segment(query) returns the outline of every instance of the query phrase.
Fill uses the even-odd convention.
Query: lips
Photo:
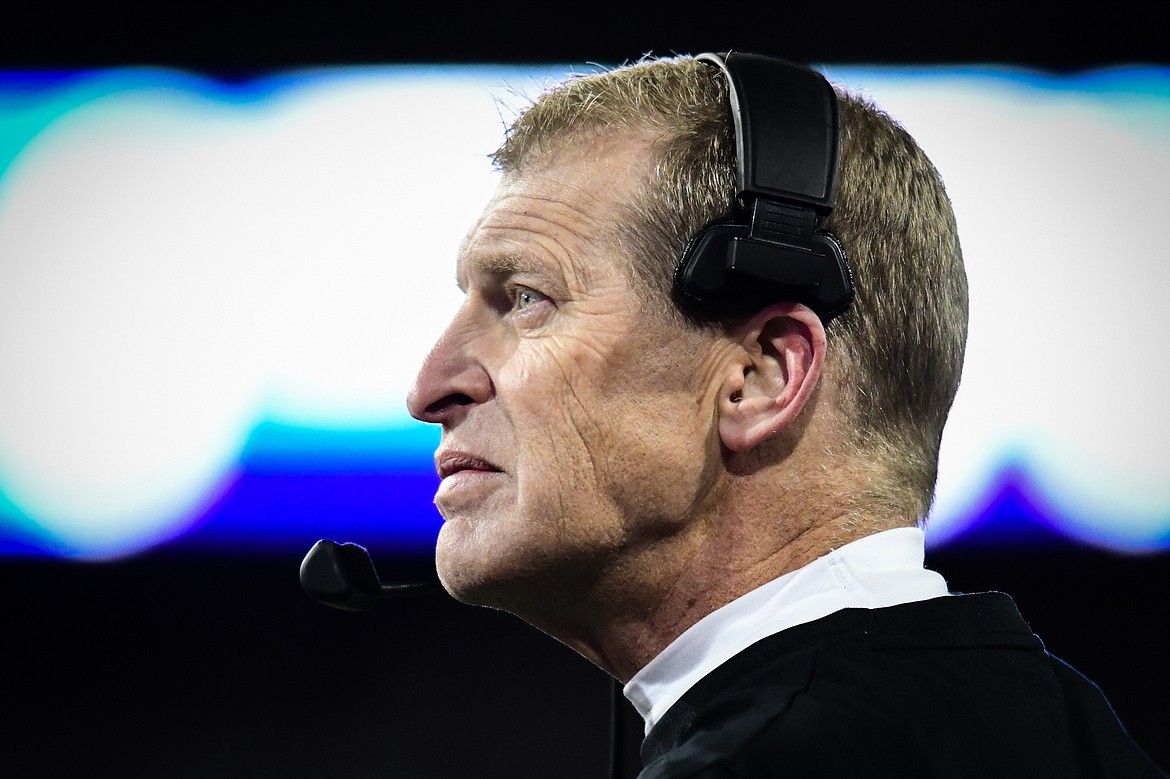
[[[500,468],[479,456],[459,450],[439,450],[435,457],[436,469],[441,479],[445,479],[449,476],[466,471],[489,472],[500,472]]]

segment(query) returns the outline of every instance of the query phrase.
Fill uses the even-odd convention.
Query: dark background
[[[1132,61],[1165,61],[1168,56],[1165,31],[1155,3],[1118,0],[1105,5],[1072,7],[1067,3],[988,0],[967,4],[930,2],[879,3],[866,0],[825,0],[813,3],[698,3],[684,10],[684,4],[634,2],[605,4],[537,3],[531,0],[470,4],[281,0],[197,0],[84,2],[77,0],[9,3],[0,17],[0,66],[86,66],[120,64],[161,64],[195,68],[227,75],[309,64],[406,62],[485,62],[616,63],[648,53],[663,54],[729,49],[753,50],[817,64],[1009,63],[1062,72]]]
[[[459,605],[442,594],[384,603],[372,613],[345,612],[320,605],[302,593],[296,576],[302,551],[283,555],[209,558],[161,552],[119,563],[73,564],[10,561],[0,565],[0,603],[4,616],[4,679],[0,701],[0,775],[16,777],[106,776],[156,778],[257,777],[551,779],[601,779],[608,775],[611,682],[569,649],[506,613]],[[928,560],[958,591],[997,589],[1009,592],[1049,648],[1100,684],[1135,737],[1162,765],[1170,765],[1166,702],[1170,693],[1164,638],[1170,565],[1165,555],[1133,558],[1053,543],[1042,547],[958,549],[930,554]],[[430,568],[430,560],[392,560],[379,558],[382,577]],[[637,716],[625,708],[630,766],[639,736]]]
[[[303,550],[275,550],[263,556],[201,556],[166,549],[118,563],[70,564],[39,561],[0,561],[0,605],[3,609],[4,682],[0,690],[0,773],[6,776],[237,777],[603,777],[608,771],[610,682],[575,654],[507,614],[461,606],[442,596],[387,603],[371,614],[353,614],[322,607],[301,593],[296,575]],[[763,12],[730,4],[682,9],[681,5],[598,7],[512,3],[464,9],[435,4],[262,2],[62,2],[47,0],[0,13],[0,68],[65,69],[147,64],[191,69],[231,80],[299,66],[409,62],[617,63],[651,53],[750,49],[817,64],[1006,64],[1059,73],[1134,63],[1166,63],[1168,46],[1149,4],[1119,3],[1079,11],[1064,3],[988,5],[962,11],[943,4],[816,3]],[[1024,542],[976,538],[929,555],[956,590],[998,589],[1010,592],[1047,646],[1098,681],[1136,737],[1163,765],[1170,765],[1170,678],[1162,645],[1170,583],[1170,555],[1126,556],[1054,541]],[[427,570],[430,561],[380,556],[381,573]],[[630,720],[626,744],[635,745],[637,725]]]

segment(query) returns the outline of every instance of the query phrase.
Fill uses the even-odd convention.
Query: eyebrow
[[[512,254],[494,254],[475,260],[476,267],[485,272],[495,275],[505,275],[523,273],[547,274],[548,270],[546,264],[527,256]]]
[[[479,256],[466,257],[456,268],[456,280],[462,290],[464,286],[465,273],[469,270],[497,277],[524,274],[537,275],[546,278],[551,278],[548,265],[529,256],[509,253],[492,253]]]

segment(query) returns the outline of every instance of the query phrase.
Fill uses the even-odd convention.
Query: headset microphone
[[[303,560],[300,569],[301,586],[307,594],[322,603],[336,608],[353,611],[371,610],[383,598],[407,597],[432,593],[443,589],[436,579],[419,580],[388,585],[382,584],[367,550],[356,543],[339,543],[324,538],[315,543]],[[620,779],[626,775],[622,741],[625,730],[621,684],[615,680],[610,682],[611,696],[611,736],[610,767],[612,779]]]
[[[313,546],[303,560],[300,569],[300,580],[302,587],[307,594],[322,603],[336,608],[353,611],[366,611],[376,606],[380,599],[413,596],[438,592],[441,588],[437,580],[431,579],[385,584],[381,582],[367,550],[362,546],[352,543],[339,544],[331,540],[322,539]]]

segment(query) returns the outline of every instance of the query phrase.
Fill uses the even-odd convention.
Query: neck
[[[829,468],[798,445],[780,462],[739,469],[727,468],[688,522],[677,523],[675,532],[622,547],[599,577],[563,596],[563,608],[541,609],[539,619],[524,617],[624,683],[698,620],[762,585],[807,564],[850,541],[881,530],[914,523],[892,515],[863,511],[857,504],[856,482],[846,468]]]
[[[626,559],[631,560],[598,585],[583,602],[578,601],[565,619],[530,622],[566,644],[623,684],[685,631],[707,615],[765,583],[804,566],[842,543],[838,521],[827,521],[823,513],[818,522],[757,514],[734,515],[729,513],[692,528],[687,533],[660,542]]]

